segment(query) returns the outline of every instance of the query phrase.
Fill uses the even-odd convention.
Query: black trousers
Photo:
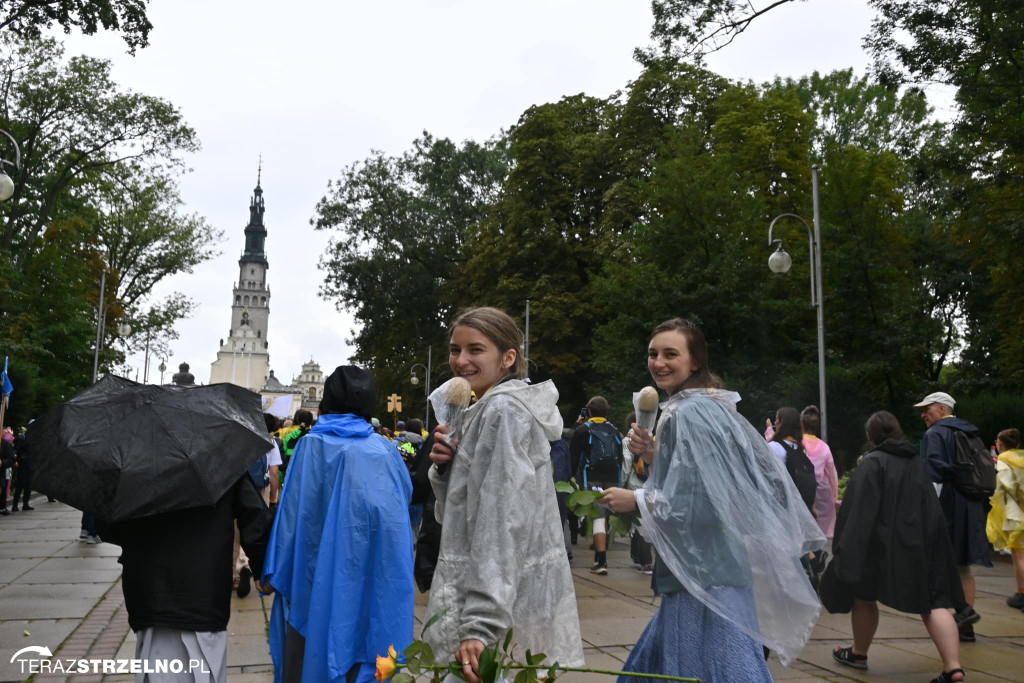
[[[15,472],[12,490],[13,503],[13,507],[18,507],[21,500],[23,505],[28,505],[31,492],[32,469],[30,462],[20,462]]]

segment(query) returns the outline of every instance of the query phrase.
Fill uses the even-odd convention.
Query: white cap
[[[922,408],[935,403],[947,406],[952,410],[954,408],[956,401],[948,394],[944,392],[935,392],[928,395],[920,402],[914,405],[915,408]]]

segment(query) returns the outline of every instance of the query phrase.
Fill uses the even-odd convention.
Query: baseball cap
[[[934,403],[942,404],[952,409],[954,408],[956,401],[948,394],[944,392],[935,392],[926,396],[921,402],[914,404],[914,408],[923,408]]]

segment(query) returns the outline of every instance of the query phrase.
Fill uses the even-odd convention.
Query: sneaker
[[[959,641],[963,643],[972,643],[976,642],[976,636],[972,625],[967,625],[959,630]]]
[[[845,648],[835,648],[832,653],[834,661],[856,669],[864,670],[868,669],[867,656],[854,654],[850,646]]]
[[[19,510],[19,508],[15,505],[11,507],[11,512],[14,513],[18,512]]]
[[[608,570],[606,565],[601,563],[596,563],[590,568],[590,572],[599,575],[608,575]]]
[[[967,606],[954,614],[954,618],[959,629],[962,629],[977,623],[982,616],[974,610],[972,606]]]
[[[0,508],[0,516],[7,516],[11,513],[5,508]]]
[[[643,565],[639,571],[643,574],[648,576],[653,575],[653,565],[647,564],[649,565]]]
[[[101,541],[98,535],[88,535],[85,541],[88,544],[92,545],[100,543]]]
[[[83,528],[80,532],[79,539],[83,541],[87,539],[89,535],[87,531]]]
[[[251,581],[252,573],[250,567],[243,567],[240,572],[239,583],[236,593],[239,598],[245,598],[251,591]]]
[[[34,508],[27,504],[24,504],[22,508],[23,511],[30,511],[34,510]]]
[[[1024,593],[1016,593],[1006,600],[1006,604],[1010,607],[1017,609],[1024,609]]]
[[[643,568],[642,564],[638,562],[633,562],[632,567],[635,571],[640,572],[641,572]]]

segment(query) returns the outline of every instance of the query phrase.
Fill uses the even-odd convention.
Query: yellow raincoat
[[[987,521],[987,535],[996,550],[1007,548],[1015,550],[1024,550],[1024,449],[1005,450],[998,458],[996,490],[990,501],[991,509]]]

